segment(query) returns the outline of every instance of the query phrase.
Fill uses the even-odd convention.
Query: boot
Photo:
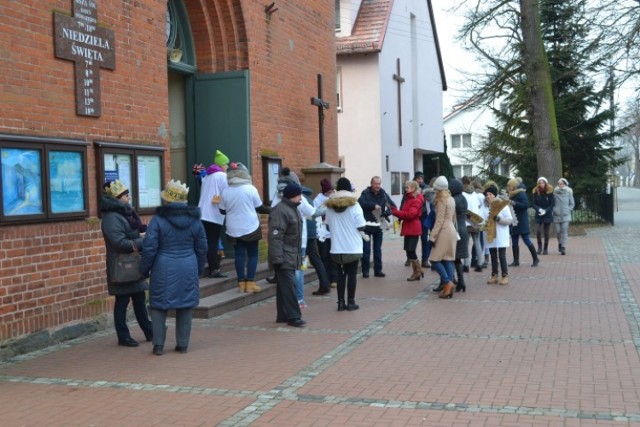
[[[560,250],[561,255],[566,255],[566,248],[562,246]]]
[[[545,242],[542,254],[544,255],[548,255],[548,240],[546,241]]]
[[[457,264],[456,266],[455,264],[456,273],[458,277],[458,281],[455,287],[455,292],[466,292],[466,286],[464,280],[464,266],[461,264]]]
[[[430,268],[431,266],[429,261],[427,260],[425,260],[421,262],[421,267],[426,268]]]
[[[499,282],[500,285],[508,285],[509,282],[508,275],[503,275]]]
[[[404,266],[409,266],[410,264],[410,260],[408,259],[407,258],[404,264]]]
[[[437,296],[441,299],[451,299],[453,295],[454,286],[452,282],[446,282],[448,283],[444,284],[442,292]]]
[[[487,284],[493,285],[494,284],[498,284],[499,282],[498,275],[496,274],[492,274],[491,278],[487,281]]]
[[[411,260],[411,264],[413,272],[411,276],[406,280],[408,281],[419,281],[424,275],[422,271],[421,265],[419,260]]]
[[[532,267],[536,267],[539,263],[539,259],[538,257],[534,246],[532,242],[528,247],[529,250],[533,259]]]
[[[559,242],[558,247],[558,251],[561,252],[562,250],[562,246]]]
[[[245,291],[248,293],[257,293],[261,291],[262,289],[258,286],[254,280],[247,280],[246,283]]]
[[[344,299],[340,299],[337,304],[338,306],[337,311],[345,311],[346,309],[346,307]]]
[[[537,246],[537,253],[538,255],[542,254],[542,242],[539,240],[538,239]]]
[[[513,262],[508,266],[516,267],[520,265],[519,262],[519,246],[513,246],[512,250],[513,254]]]
[[[439,282],[438,286],[434,288],[432,288],[432,292],[438,293],[442,291],[444,284],[443,282]]]
[[[481,266],[481,268],[487,268],[489,264],[489,255],[485,255],[484,258],[484,262]]]
[[[345,310],[350,311],[358,310],[359,308],[359,307],[355,302],[353,299],[349,299]]]
[[[246,293],[247,291],[247,282],[244,280],[238,280],[239,289],[240,293]]]

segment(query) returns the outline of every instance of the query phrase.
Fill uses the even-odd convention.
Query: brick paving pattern
[[[308,326],[297,330],[275,323],[275,301],[271,299],[210,320],[195,320],[189,354],[173,353],[173,323],[170,327],[163,357],[152,356],[149,342],[137,348],[117,347],[115,334],[109,330],[0,363],[0,418],[2,426],[484,426],[640,426],[640,219],[629,221],[629,209],[638,212],[640,191],[626,190],[631,199],[621,206],[623,225],[589,229],[586,236],[570,237],[566,257],[552,249],[537,268],[529,267],[528,253],[521,251],[521,267],[511,268],[509,286],[486,286],[487,273],[467,273],[467,293],[457,293],[452,300],[440,300],[429,290],[436,280],[435,272],[427,272],[420,282],[406,282],[410,269],[403,266],[402,242],[398,235],[387,234],[383,249],[386,278],[358,278],[358,312],[336,312],[335,293],[327,297],[312,297],[315,283],[306,286],[308,308],[303,311]]]

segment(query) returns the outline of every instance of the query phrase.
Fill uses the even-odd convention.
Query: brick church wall
[[[167,147],[164,176],[170,175],[168,128],[168,95],[165,38],[165,0],[102,0],[97,3],[98,24],[114,31],[116,43],[116,70],[100,70],[103,114],[98,118],[79,116],[75,112],[74,63],[54,57],[54,39],[53,12],[72,15],[72,0],[23,0],[19,2],[0,2],[0,48],[4,61],[0,74],[0,133],[55,138],[70,138],[87,142],[89,219],[21,225],[0,224],[0,350],[6,342],[44,331],[55,331],[68,326],[109,316],[113,302],[106,292],[103,242],[98,215],[98,195],[94,141],[103,141]],[[222,65],[216,56],[198,62],[198,67],[206,72],[249,68],[251,77],[251,124],[254,185],[261,190],[260,153],[275,152],[283,158],[283,164],[297,171],[319,161],[317,108],[310,104],[310,97],[317,95],[316,74],[324,75],[324,97],[331,102],[335,100],[335,47],[333,23],[333,2],[282,0],[276,3],[278,9],[270,16],[264,13],[265,3],[254,0],[226,0],[220,4],[233,5],[236,18],[229,14],[218,18],[225,20],[240,19],[247,38],[226,46],[230,57],[246,58],[232,66]],[[326,161],[335,164],[337,160],[337,134],[335,109],[329,109],[325,116]],[[213,11],[218,0],[203,2],[185,0],[186,7],[205,4]]]

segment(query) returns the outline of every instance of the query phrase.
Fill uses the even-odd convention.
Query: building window
[[[452,166],[454,174],[454,177],[458,179],[463,178],[461,177],[466,176],[470,177],[473,176],[473,170],[472,165],[455,165],[457,166]]]
[[[341,25],[340,4],[340,0],[335,0],[335,31],[338,32],[341,30]]]
[[[341,79],[341,67],[338,67],[336,74],[336,85],[337,99],[336,103],[337,109],[338,112],[342,112],[342,108]]]
[[[105,183],[119,179],[130,191],[131,196],[130,203],[141,214],[151,214],[155,212],[155,208],[161,205],[161,199],[160,195],[165,183],[163,174],[164,168],[164,148],[140,145],[132,145],[104,142],[96,142],[96,157],[99,198]]]
[[[469,133],[465,134],[452,134],[451,137],[452,148],[471,148],[471,135],[472,134]]]
[[[262,155],[263,188],[263,201],[266,206],[270,206],[273,200],[272,197],[276,194],[277,188],[277,184],[282,163],[282,159],[279,157]]]
[[[0,134],[0,225],[84,218],[88,217],[87,178],[87,145],[84,141],[54,138],[47,138]]]
[[[391,194],[393,195],[397,195],[401,194],[401,188],[402,186],[401,181],[400,172],[391,172]]]

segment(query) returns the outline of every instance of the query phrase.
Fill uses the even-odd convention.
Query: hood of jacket
[[[573,192],[571,188],[565,186],[564,188],[560,187],[555,187],[554,192],[554,194],[558,194],[562,195],[569,194],[573,195]]]
[[[100,208],[102,213],[111,212],[115,212],[126,216],[127,209],[127,205],[114,198],[109,196],[103,195],[100,201]]]
[[[348,208],[356,204],[357,203],[357,199],[353,193],[345,190],[341,190],[332,194],[326,202],[326,206],[332,209],[337,212],[344,212]]]
[[[463,186],[461,182],[456,179],[452,179],[454,180],[449,181],[449,190],[452,196],[456,196],[461,194],[463,190]]]
[[[238,169],[236,170],[227,170],[227,179],[229,186],[252,185],[252,178],[249,173],[243,170]]]
[[[200,220],[201,213],[199,208],[194,206],[189,206],[182,203],[172,203],[161,206],[156,209],[156,215],[164,218],[175,227],[179,229],[185,229],[191,226],[196,221]]]

